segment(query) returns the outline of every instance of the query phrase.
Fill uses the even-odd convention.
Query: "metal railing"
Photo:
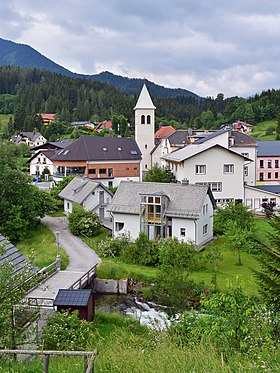
[[[49,373],[50,357],[53,356],[83,356],[84,358],[84,373],[93,373],[94,371],[94,360],[98,353],[96,348],[94,351],[58,351],[36,350],[17,350],[1,349],[0,354],[13,354],[11,355],[24,354],[31,355],[44,356],[44,367],[43,372],[45,373]],[[88,361],[89,356],[90,360]]]
[[[85,284],[89,284],[92,277],[94,277],[96,270],[97,264],[93,267],[77,280],[69,289],[81,289],[84,285]]]

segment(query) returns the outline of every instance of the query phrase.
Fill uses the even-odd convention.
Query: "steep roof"
[[[176,162],[183,162],[183,161],[214,147],[218,147],[225,150],[226,151],[231,153],[238,157],[241,157],[246,160],[251,161],[251,159],[232,151],[218,144],[216,144],[211,142],[207,142],[202,144],[198,144],[195,142],[194,144],[190,144],[180,149],[162,157],[164,160]]]
[[[42,135],[38,132],[21,132],[21,134],[19,134],[23,137],[26,137],[32,141],[34,141],[40,136]]]
[[[63,149],[72,143],[74,141],[66,140],[59,140],[61,141],[51,142],[47,142],[44,144],[34,147],[31,148],[32,151],[41,150],[58,149]]]
[[[257,140],[257,144],[258,146],[257,151],[257,155],[258,157],[265,156],[276,156],[274,157],[280,156],[280,140]]]
[[[259,185],[255,186],[251,187],[253,186],[250,187],[261,190],[267,192],[276,194],[280,194],[280,185],[268,185],[258,186]]]
[[[4,246],[4,252],[0,257],[0,265],[5,263],[9,263],[12,267],[12,276],[20,275],[23,272],[30,272],[30,276],[39,271],[39,269],[18,250],[12,243],[5,239],[5,238],[1,233],[0,236],[0,247]]]
[[[63,199],[66,199],[72,202],[79,204],[83,203],[84,200],[93,192],[96,187],[101,186],[110,194],[112,195],[111,192],[100,183],[86,178],[79,177],[75,177],[75,178],[71,180],[67,186],[59,193],[59,197]]]
[[[159,138],[162,139],[162,138],[170,135],[176,131],[172,126],[163,126],[159,128],[156,132],[154,136],[155,138]]]
[[[219,136],[225,134],[223,133],[228,133],[228,136],[234,139],[234,141],[231,147],[253,146],[257,146],[256,140],[252,137],[245,134],[241,132],[232,130],[230,129],[221,129],[207,136],[200,139],[196,140],[195,144],[202,144],[207,142],[210,140],[214,139]]]
[[[55,120],[55,118],[56,114],[55,114],[42,113],[38,115],[41,115],[42,119],[49,120]]]
[[[220,130],[219,130],[205,137],[201,138],[195,141],[197,142],[194,143],[198,144],[202,144],[223,134],[230,131],[231,130],[226,130],[222,129]]]
[[[195,185],[189,184],[187,185],[171,183],[135,182],[129,181],[121,181],[116,193],[109,208],[109,211],[119,213],[136,214],[140,214],[140,209],[141,195],[149,195],[153,194],[167,196],[169,201],[165,214],[168,216],[175,216],[189,218],[198,218],[205,200],[206,194],[209,194],[212,201],[213,196],[208,186]]]
[[[144,84],[141,91],[137,102],[135,108],[134,106],[134,110],[139,109],[156,109],[156,108],[153,103],[147,88],[145,84]]]
[[[106,137],[96,136],[83,136],[78,139],[62,150],[57,153],[51,160],[68,161],[104,161],[115,160],[119,161],[134,160],[141,160],[141,152],[135,140],[131,138]]]
[[[28,163],[29,163],[40,154],[43,154],[46,158],[50,159],[56,154],[57,150],[53,149],[51,149],[45,150],[43,149],[39,151],[34,154],[27,162]]]

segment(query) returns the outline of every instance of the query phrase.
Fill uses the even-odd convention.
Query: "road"
[[[86,272],[90,269],[97,264],[101,263],[101,260],[97,254],[79,238],[73,235],[70,231],[67,224],[67,217],[54,217],[46,216],[40,221],[49,227],[54,233],[59,231],[59,244],[65,251],[69,257],[69,263],[66,269],[68,271]]]

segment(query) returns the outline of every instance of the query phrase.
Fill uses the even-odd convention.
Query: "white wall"
[[[269,203],[271,200],[276,201],[276,209],[280,209],[280,195],[279,195],[265,191],[259,190],[254,188],[246,187],[245,185],[245,199],[244,204],[246,205],[251,209],[252,209],[256,211],[263,211],[263,209],[261,206],[265,199],[267,199]]]
[[[177,165],[177,170],[173,168],[177,181],[181,181],[184,179],[188,179],[190,183],[194,184],[197,183],[218,182],[222,182],[222,191],[218,192],[212,191],[215,199],[244,199],[244,181],[243,168],[244,162],[243,158],[220,147],[214,147],[192,157]],[[198,175],[195,172],[195,165],[206,165],[206,174]],[[234,174],[224,174],[224,164],[234,164]]]
[[[135,239],[139,236],[140,228],[140,219],[139,215],[127,214],[114,213],[116,212],[112,213],[113,217],[113,227],[112,236],[115,237],[125,233],[129,233],[132,238]],[[124,223],[124,226],[122,230],[118,231],[116,231],[116,222],[123,223]]]
[[[49,169],[50,173],[50,175],[53,175],[54,165],[53,167],[53,162],[42,153],[39,152],[30,162],[30,175],[35,177],[37,169],[38,169],[40,175],[41,175],[44,169],[47,168]],[[42,163],[44,162],[44,158],[46,163]],[[40,158],[40,162],[38,161]]]
[[[252,159],[252,162],[251,162],[244,160],[244,167],[248,167],[248,176],[244,176],[244,180],[247,184],[248,185],[252,185],[250,186],[256,185],[256,147],[233,147],[229,149],[239,154],[243,154],[248,153],[248,158]]]
[[[143,171],[147,170],[151,168],[151,157],[150,153],[154,146],[154,136],[155,128],[154,124],[155,110],[153,109],[135,109],[135,139],[139,147],[142,154],[142,165]],[[146,119],[147,115],[151,115],[151,124],[141,124],[141,117],[143,114]]]

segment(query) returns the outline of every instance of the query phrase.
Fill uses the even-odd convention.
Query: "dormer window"
[[[105,147],[103,147],[103,151],[107,151],[107,148]]]
[[[123,149],[120,147],[117,148],[119,152],[120,151]]]

